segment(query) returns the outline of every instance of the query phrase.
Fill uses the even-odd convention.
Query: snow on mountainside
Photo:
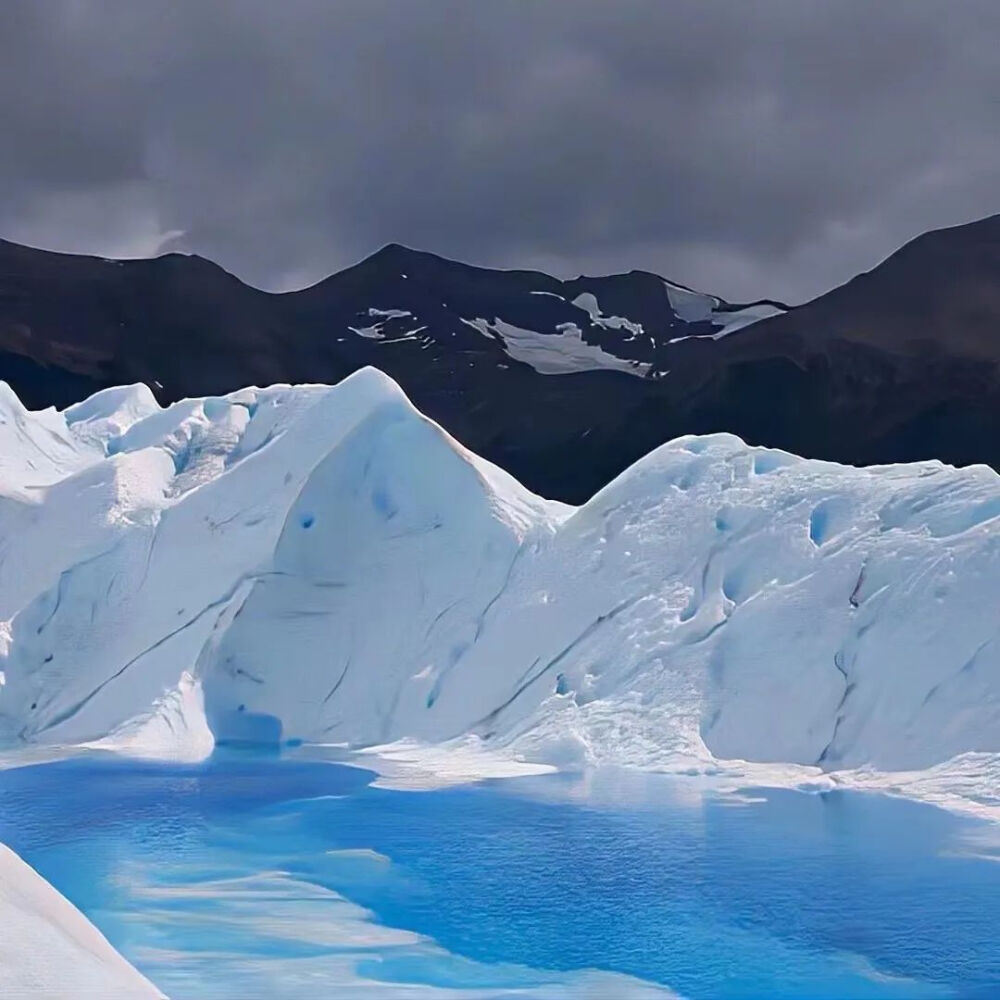
[[[982,462],[1000,470],[1000,439],[994,430],[1000,402],[1000,216],[923,235],[841,287],[793,309],[766,299],[736,305],[643,270],[564,280],[538,271],[479,268],[394,244],[308,288],[277,295],[254,289],[204,258],[171,253],[152,260],[114,261],[35,250],[0,240],[0,375],[29,407],[66,406],[95,391],[124,383],[147,383],[161,404],[234,391],[242,386],[306,381],[334,383],[367,366],[376,366],[399,383],[418,408],[483,457],[503,467],[535,493],[580,505],[656,446],[683,434],[731,431],[747,441],[855,466],[937,459],[960,466]]]
[[[389,378],[369,368],[335,386],[273,387],[181,402],[161,411],[142,387],[108,391],[62,413],[29,413],[8,392],[1,413],[5,461],[0,489],[1,740],[16,744],[100,743],[141,753],[204,756],[214,741],[315,741],[363,746],[405,738],[436,742],[464,735],[544,761],[662,766],[724,758],[809,764],[828,770],[868,765],[882,769],[929,768],[962,753],[1000,753],[1000,476],[983,466],[958,470],[936,463],[856,470],[747,446],[731,435],[680,438],[652,452],[579,509],[540,499],[421,416]]]
[[[672,345],[690,337],[705,337],[716,340],[761,320],[780,315],[788,311],[785,307],[766,301],[734,307],[717,297],[698,292],[670,282],[665,282],[669,303],[676,317],[689,324],[708,323],[716,329],[709,332],[687,333],[669,340]]]
[[[146,261],[114,261],[34,250],[0,240],[0,374],[30,407],[65,406],[98,389],[126,382],[146,382],[164,405],[191,396],[223,394],[245,385],[309,381],[335,382],[369,365],[393,376],[422,410],[481,454],[513,472],[534,491],[574,502],[587,498],[631,462],[673,434],[706,426],[685,419],[691,387],[703,386],[708,370],[680,376],[668,392],[662,382],[669,371],[729,330],[785,309],[761,302],[742,308],[674,285],[647,271],[562,280],[540,272],[480,269],[393,244],[307,289],[276,295],[251,288],[204,259],[177,254]],[[677,310],[671,302],[679,293],[694,297],[703,306]]]

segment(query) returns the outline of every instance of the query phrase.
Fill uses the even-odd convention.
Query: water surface
[[[400,792],[371,787],[369,772],[332,763],[221,752],[204,764],[178,767],[91,756],[0,772],[0,840],[9,844],[94,920],[118,949],[174,998],[411,995],[400,983],[493,996],[518,988],[539,996],[617,996],[656,983],[689,997],[990,997],[1000,995],[1000,877],[994,829],[921,804],[858,793],[750,792],[734,798],[691,780],[606,771],[579,777],[547,775],[430,792]],[[632,978],[580,977],[589,968]]]

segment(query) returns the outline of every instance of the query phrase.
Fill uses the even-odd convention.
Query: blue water
[[[221,753],[201,766],[166,766],[90,757],[0,772],[0,840],[9,844],[88,915],[123,953],[173,997],[364,996],[357,976],[385,984],[382,996],[394,996],[394,982],[499,990],[525,986],[554,991],[580,969],[602,969],[670,987],[685,997],[1000,997],[1000,875],[993,828],[914,803],[864,794],[758,791],[739,797],[720,795],[693,780],[608,772],[582,777],[542,776],[432,792],[398,792],[370,787],[370,773],[333,763]]]

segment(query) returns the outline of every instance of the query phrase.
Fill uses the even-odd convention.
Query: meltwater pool
[[[342,763],[221,751],[201,765],[162,765],[94,755],[0,771],[0,841],[6,842],[90,917],[120,951],[174,1000],[189,998],[604,996],[767,997],[996,997],[1000,992],[1000,830],[928,806],[870,794],[755,790],[723,795],[703,781],[616,771],[510,779],[436,791],[408,792],[372,787],[372,773]]]

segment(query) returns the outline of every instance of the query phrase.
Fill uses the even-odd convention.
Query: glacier
[[[993,776],[1000,739],[1000,477],[987,467],[952,468],[935,462],[857,470],[751,446],[727,434],[680,438],[653,451],[579,508],[539,498],[418,413],[388,376],[367,368],[335,386],[278,386],[159,406],[144,385],[106,390],[64,411],[28,412],[5,385],[0,393],[0,747],[94,745],[142,755],[199,759],[217,743],[316,742],[355,748],[457,741],[543,765],[615,764],[680,770],[720,767],[726,760],[810,768],[810,773],[919,773],[950,765]]]
[[[30,411],[0,382],[0,767],[84,747],[152,758],[203,760],[220,744],[322,744],[345,748],[404,786],[424,769],[458,782],[479,776],[610,765],[776,782],[826,782],[900,792],[1000,818],[1000,476],[984,466],[956,469],[934,462],[857,470],[751,446],[728,434],[680,438],[653,451],[579,508],[538,497],[420,414],[388,376],[368,368],[335,385],[273,386],[160,406],[143,384],[105,390],[66,410]],[[70,981],[94,995],[159,995],[75,908],[0,844],[0,920],[11,928],[5,974],[59,994]]]

